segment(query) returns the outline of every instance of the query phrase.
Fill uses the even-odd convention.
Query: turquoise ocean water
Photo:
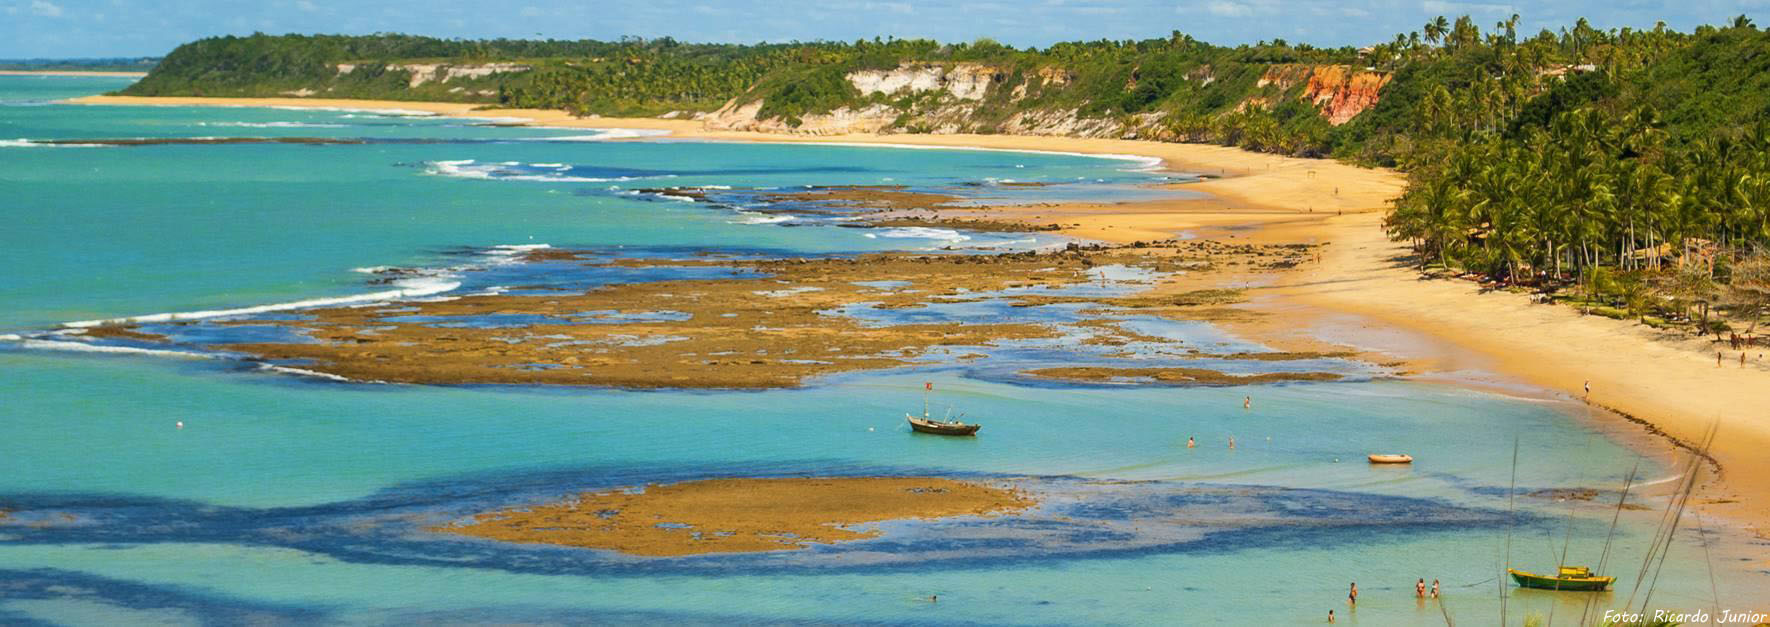
[[[1520,489],[1616,488],[1640,459],[1561,404],[1444,386],[1357,377],[1348,382],[1233,388],[1032,385],[985,369],[953,366],[831,377],[799,390],[730,393],[344,384],[250,369],[234,361],[58,350],[0,341],[0,509],[17,513],[0,527],[0,623],[402,622],[421,621],[1130,624],[1319,622],[1328,609],[1369,624],[1495,623],[1500,613],[1498,570],[1508,542],[1517,566],[1552,569],[1571,528],[1570,562],[1597,564],[1615,493],[1586,504],[1520,497],[1518,524],[1506,524],[1513,437],[1521,434]],[[646,186],[950,185],[1008,180],[1059,182],[1052,194],[1136,197],[1134,184],[1158,179],[1135,161],[1007,152],[609,140],[585,129],[519,128],[385,112],[57,105],[54,100],[120,88],[120,79],[0,77],[0,336],[36,336],[71,321],[344,298],[389,289],[358,268],[457,268],[512,246],[590,247],[617,255],[712,250],[768,254],[826,254],[898,249],[1038,247],[1052,240],[1016,235],[848,228],[630,193]],[[882,540],[773,555],[643,560],[576,550],[505,546],[435,537],[416,523],[598,488],[707,477],[881,474],[1029,477],[1065,515],[1095,525],[1057,538],[1029,524],[967,523],[984,541],[894,523]],[[1733,607],[1770,597],[1770,578],[1727,547],[1684,532],[1673,544],[1653,596],[1656,608]],[[915,407],[924,380],[987,427],[975,441],[913,437],[896,416]],[[369,137],[366,144],[50,147],[29,140],[209,136]],[[1626,603],[1659,512],[1625,512],[1610,559],[1620,591],[1599,597],[1600,607]],[[1578,615],[1582,598],[1521,592],[1509,600],[1509,617]],[[1361,460],[1371,450],[1406,450],[1422,460],[1412,468],[1372,468]],[[1444,582],[1444,602],[1416,605],[1410,587],[1418,576]],[[429,292],[476,280],[467,271],[398,287]],[[1207,328],[1149,327],[1202,341],[1241,342]],[[1343,588],[1356,579],[1364,596],[1348,615]],[[1639,472],[1657,480],[1675,471],[1648,459]],[[1017,360],[1059,359],[1028,349]]]

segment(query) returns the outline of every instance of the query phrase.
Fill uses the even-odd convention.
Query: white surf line
[[[261,370],[283,374],[318,378],[347,383],[361,383],[384,384],[387,382],[372,380],[357,380],[333,374],[293,367],[268,364],[258,364]]]
[[[19,339],[20,347],[35,350],[47,350],[115,354],[128,354],[189,359],[231,359],[227,356],[219,353],[202,353],[183,351],[91,344],[83,342],[34,339]]]
[[[409,285],[407,288],[347,296],[314,299],[230,309],[187,312],[174,312],[106,319],[66,322],[59,325],[65,328],[88,328],[106,325],[171,322],[274,312],[327,306],[361,304],[427,296],[451,291],[460,287],[460,282],[435,279],[401,281]]]

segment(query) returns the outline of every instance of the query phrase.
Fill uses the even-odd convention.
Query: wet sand
[[[853,526],[893,520],[1002,515],[1025,510],[1036,503],[1011,487],[931,477],[862,477],[850,478],[715,479],[584,494],[574,500],[480,514],[461,524],[437,527],[433,531],[508,542],[546,544],[605,550],[650,557],[803,549],[809,544],[825,544],[874,538],[881,532]]]

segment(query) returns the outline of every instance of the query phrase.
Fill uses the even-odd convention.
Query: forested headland
[[[1599,30],[1582,20],[1561,29],[1521,34],[1517,16],[1490,25],[1442,17],[1368,47],[1321,48],[1277,39],[1233,47],[1212,45],[1178,32],[1162,39],[1067,42],[1040,48],[1016,48],[985,39],[959,44],[897,39],[745,45],[684,43],[669,38],[604,41],[449,40],[405,35],[218,37],[179,46],[125,95],[290,96],[457,101],[615,116],[705,116],[752,121],[764,130],[810,129],[840,110],[879,119],[877,133],[1038,133],[1215,143],[1289,155],[1325,157],[1401,169],[1411,182],[1385,224],[1393,237],[1415,243],[1421,265],[1554,292],[1596,313],[1718,332],[1728,326],[1709,317],[1712,309],[1754,328],[1770,296],[1770,72],[1770,34],[1744,18],[1683,33],[1664,28]]]

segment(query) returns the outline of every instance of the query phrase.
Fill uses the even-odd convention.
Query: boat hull
[[[978,424],[957,424],[918,419],[912,416],[906,416],[912,430],[916,432],[936,435],[959,436],[973,436],[982,426]]]
[[[1408,464],[1413,462],[1413,458],[1409,455],[1401,454],[1372,454],[1368,456],[1369,463],[1380,464]]]
[[[1557,577],[1545,576],[1513,569],[1508,569],[1508,573],[1520,587],[1536,589],[1568,591],[1604,591],[1614,582],[1615,577]]]

